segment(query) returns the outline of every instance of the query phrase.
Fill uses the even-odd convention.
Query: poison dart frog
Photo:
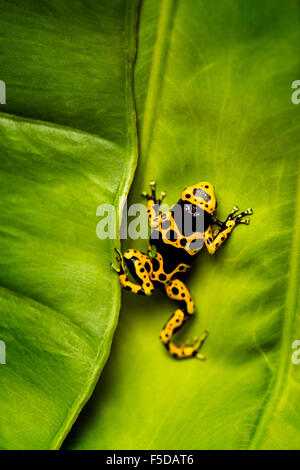
[[[156,197],[156,184],[153,180],[150,184],[151,193],[142,192],[142,197],[147,198],[147,211],[151,232],[147,254],[134,249],[128,249],[123,254],[116,248],[118,266],[111,264],[112,268],[118,273],[121,286],[125,289],[134,293],[147,296],[151,295],[156,286],[162,288],[169,297],[177,302],[178,307],[163,328],[160,334],[160,340],[172,356],[179,359],[194,357],[201,359],[206,359],[199,351],[209,333],[205,330],[200,337],[195,338],[192,344],[186,344],[176,345],[173,340],[174,334],[194,315],[195,307],[190,292],[181,279],[182,274],[190,269],[194,260],[204,244],[210,254],[214,254],[224,243],[235,227],[240,224],[250,224],[250,219],[244,216],[253,214],[251,207],[238,214],[239,208],[235,205],[224,222],[218,219],[214,214],[217,204],[214,188],[211,183],[203,181],[184,189],[177,204],[168,211],[160,212],[159,207],[166,193],[162,191],[159,198]],[[136,282],[131,282],[128,278],[127,267]],[[217,226],[216,231],[212,231],[212,225]]]

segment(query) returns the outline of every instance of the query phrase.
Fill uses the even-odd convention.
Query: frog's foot
[[[183,359],[193,357],[195,357],[201,360],[205,360],[206,358],[204,355],[199,353],[200,348],[202,347],[208,335],[208,331],[204,331],[201,337],[195,337],[192,343],[190,345],[188,342],[177,346],[173,343],[169,342],[166,346],[172,356],[179,359]]]
[[[248,217],[244,218],[245,216],[254,214],[252,208],[249,208],[239,214],[235,215],[232,219],[233,220],[237,223],[235,224],[243,224],[248,225],[250,224],[250,220]]]
[[[234,217],[233,216],[237,213],[239,209],[238,206],[234,205],[232,209],[224,222],[223,222],[215,216],[214,218],[213,216],[213,223],[217,225],[218,227],[218,229],[216,229],[213,235],[215,239],[216,237],[221,231],[226,230],[227,226],[226,227],[226,222],[233,220]]]
[[[196,358],[201,360],[205,360],[206,358],[207,357],[200,353],[199,352],[199,351],[205,342],[208,335],[208,331],[206,330],[204,330],[204,331],[200,337],[201,338],[196,337],[194,338],[194,342],[193,347],[195,348],[196,346],[196,350],[197,352],[195,356]]]
[[[112,263],[110,263],[110,266],[120,275],[126,274],[126,268],[123,256],[120,250],[116,248],[115,247],[116,254],[117,252],[116,260],[118,264],[118,266],[116,266]]]
[[[165,197],[166,196],[166,192],[162,191],[160,194],[160,196],[157,200],[156,195],[156,183],[155,181],[151,181],[149,184],[151,190],[151,194],[147,194],[146,190],[141,193],[141,196],[145,198],[149,201],[149,200],[154,201],[154,203],[159,205]]]
[[[254,214],[252,208],[249,208],[242,212],[238,214],[236,213],[240,210],[237,206],[233,206],[232,210],[231,211],[224,222],[221,221],[217,218],[214,219],[215,224],[217,224],[219,228],[219,229],[216,230],[216,235],[218,230],[220,231],[224,230],[228,227],[227,222],[233,221],[237,224],[244,224],[248,225],[250,224],[250,220],[248,217],[244,218],[245,216]]]

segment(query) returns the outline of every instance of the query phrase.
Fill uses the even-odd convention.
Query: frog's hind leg
[[[115,249],[117,256],[118,268],[111,263],[112,268],[118,273],[121,286],[125,289],[139,295],[151,295],[154,289],[153,283],[150,279],[149,274],[151,270],[151,264],[148,256],[136,250],[130,249],[125,252],[123,256],[119,249]],[[131,282],[128,278],[128,275],[126,265],[128,266],[130,272],[138,283]]]
[[[172,341],[173,336],[186,322],[193,315],[195,308],[194,303],[191,297],[189,290],[181,280],[175,279],[166,284],[165,287],[166,292],[169,298],[175,300],[179,303],[179,307],[168,321],[161,332],[160,337],[161,341],[172,356],[181,359],[196,356],[201,359],[204,359],[204,356],[198,353],[199,350],[203,344],[208,334],[205,330],[200,338],[195,338],[194,344],[181,344],[180,346],[176,346]]]

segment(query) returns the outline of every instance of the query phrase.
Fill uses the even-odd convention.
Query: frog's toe
[[[192,343],[193,348],[198,351],[203,345],[208,335],[208,331],[206,330],[204,330],[204,331],[200,337],[196,336],[194,338],[193,345]]]
[[[119,267],[117,267],[112,263],[110,263],[110,266],[119,274],[124,274],[126,271],[126,267],[124,261],[123,255],[119,249],[115,247],[115,251],[117,255],[116,258],[117,264],[118,262]]]
[[[235,205],[231,208],[233,209],[230,211],[229,217],[233,215],[237,212],[238,212],[239,208],[237,205]]]
[[[120,269],[120,268],[116,266],[112,263],[110,263],[111,268],[116,272],[119,274],[121,270]]]
[[[225,225],[227,221],[235,219],[237,216],[238,215],[234,215],[239,211],[239,207],[236,205],[235,204],[232,208],[232,209],[226,219],[225,223]]]
[[[239,222],[241,224],[250,225],[250,219],[248,218],[243,218],[245,219],[240,219]]]
[[[115,252],[117,253],[117,257],[116,258],[119,263],[123,258],[123,256],[121,252],[118,248],[115,248]]]
[[[150,195],[145,191],[144,190],[141,194],[142,197],[147,199],[148,201],[150,200],[154,200],[156,203],[156,182],[154,181],[150,181],[149,185],[151,190],[151,194]]]
[[[200,353],[197,353],[195,357],[198,359],[203,361],[206,360],[206,356]]]
[[[162,204],[161,203],[166,196],[168,194],[164,191],[161,191],[159,199],[157,201],[158,204]]]

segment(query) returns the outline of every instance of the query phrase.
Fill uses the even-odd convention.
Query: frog
[[[249,216],[254,213],[251,207],[239,213],[239,207],[234,205],[224,222],[216,216],[217,203],[214,186],[209,181],[201,181],[184,189],[178,202],[167,211],[161,211],[160,206],[166,195],[166,191],[161,191],[160,196],[156,197],[156,181],[150,181],[150,193],[143,191],[141,196],[147,200],[147,214],[151,232],[149,240],[147,253],[134,249],[128,249],[123,253],[115,247],[117,265],[111,262],[111,267],[116,271],[122,288],[137,295],[150,296],[155,288],[159,288],[171,299],[177,303],[177,307],[160,332],[159,339],[171,356],[177,359],[185,359],[195,357],[202,360],[207,359],[200,351],[208,335],[208,331],[204,330],[200,336],[195,336],[193,341],[186,341],[178,346],[174,340],[174,336],[195,313],[195,304],[192,298],[190,291],[182,279],[185,273],[190,270],[200,251],[205,247],[210,255],[215,254],[224,244],[236,226],[243,224],[250,225]],[[129,272],[135,282],[129,279]]]

